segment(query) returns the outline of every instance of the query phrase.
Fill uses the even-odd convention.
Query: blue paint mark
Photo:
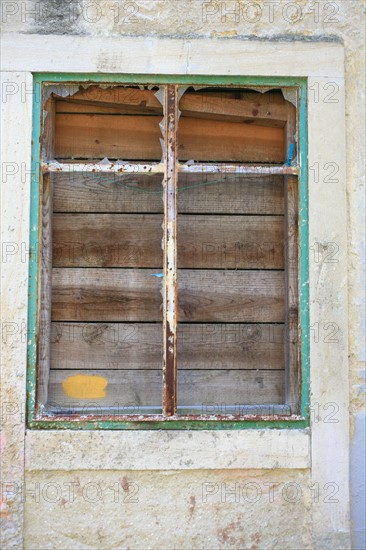
[[[288,155],[286,163],[287,166],[291,166],[291,164],[294,152],[295,146],[294,142],[293,144],[292,142],[289,147]]]

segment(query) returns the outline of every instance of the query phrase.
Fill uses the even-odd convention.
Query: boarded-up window
[[[263,90],[211,87],[92,85],[83,87],[76,84],[43,87],[44,115],[42,142],[42,200],[41,315],[39,352],[38,403],[48,415],[95,414],[120,418],[202,418],[220,415],[230,418],[297,414],[299,402],[298,283],[298,188],[296,158],[296,108],[279,89]]]

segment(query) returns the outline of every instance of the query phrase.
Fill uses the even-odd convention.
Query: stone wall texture
[[[2,504],[5,520],[3,548],[56,549],[186,549],[238,548],[243,549],[341,549],[349,547],[348,533],[335,533],[324,540],[315,538],[311,504],[316,490],[311,484],[308,470],[272,470],[262,470],[78,471],[32,471],[27,473],[24,488],[24,522],[21,530],[16,508]],[[364,508],[363,453],[365,421],[364,333],[365,195],[364,183],[365,163],[364,106],[365,52],[365,2],[361,0],[312,1],[308,0],[204,1],[199,0],[71,1],[45,0],[41,2],[25,1],[1,2],[2,33],[10,34],[70,35],[95,36],[156,36],[188,39],[204,37],[270,40],[331,41],[343,42],[345,50],[347,144],[347,167],[349,335],[351,471],[352,548],[362,550],[364,542]],[[6,311],[6,319],[26,317],[26,275],[19,280],[19,294],[12,309]],[[22,413],[19,408],[19,420],[3,430],[8,440],[24,438]],[[21,466],[14,455],[4,471],[4,479],[10,479]],[[14,362],[25,361],[24,354],[15,343],[7,353]],[[16,210],[13,214],[15,231],[21,232],[16,220],[22,217]],[[13,383],[25,389],[24,376]],[[10,389],[3,401],[12,402]],[[327,494],[331,498],[332,488],[327,488]],[[24,240],[25,228],[19,239]]]

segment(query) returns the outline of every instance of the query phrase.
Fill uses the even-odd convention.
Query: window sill
[[[26,471],[45,470],[155,470],[242,469],[269,469],[274,468],[305,469],[310,467],[310,430],[280,430],[271,430],[254,430],[222,431],[211,430],[191,431],[136,430],[126,431],[81,431],[61,430],[43,431],[27,430],[25,447]]]

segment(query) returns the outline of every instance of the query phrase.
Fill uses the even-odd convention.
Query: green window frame
[[[43,417],[36,405],[37,381],[37,357],[40,316],[40,273],[38,253],[30,254],[29,270],[28,349],[27,392],[27,415],[28,427],[34,429],[145,429],[235,429],[258,428],[301,428],[309,426],[309,300],[308,185],[307,146],[307,78],[270,77],[178,76],[122,74],[70,74],[36,73],[34,77],[33,111],[30,237],[30,251],[35,252],[39,241],[40,219],[40,171],[42,104],[42,87],[44,83],[53,84],[80,82],[90,83],[137,84],[143,83],[173,85],[272,87],[296,87],[298,91],[299,185],[299,317],[301,340],[300,352],[301,360],[300,415],[282,418],[275,417],[271,420],[265,419],[233,419],[221,417],[216,419],[192,420],[172,418],[163,418],[159,420],[138,420],[124,421],[110,419],[84,418],[73,419],[65,417],[50,418]]]

